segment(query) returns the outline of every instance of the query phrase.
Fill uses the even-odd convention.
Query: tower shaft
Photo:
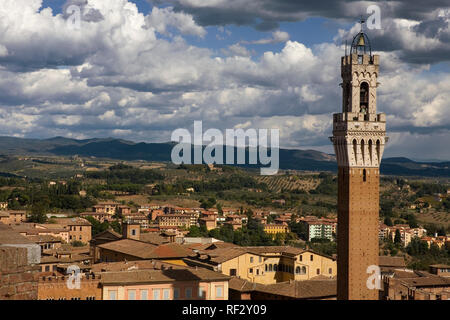
[[[387,138],[385,137],[386,123],[385,114],[376,114],[376,92],[379,67],[379,56],[356,52],[342,58],[341,68],[342,72],[343,102],[342,113],[333,114],[333,135],[332,139],[338,164],[338,228],[337,233],[338,255],[337,260],[338,268],[337,293],[338,299],[353,300],[373,300],[378,299],[378,290],[372,288],[366,284],[370,275],[367,271],[369,266],[378,266],[379,249],[378,238],[379,214],[379,167]]]

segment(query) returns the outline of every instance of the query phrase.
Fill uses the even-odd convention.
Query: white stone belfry
[[[341,74],[343,81],[342,85],[343,91],[343,100],[342,113],[333,114],[333,135],[330,139],[333,143],[339,167],[379,168],[385,145],[388,139],[385,135],[386,133],[386,115],[383,113],[377,114],[376,100],[376,89],[379,84],[377,81],[379,70],[379,56],[369,54],[365,52],[352,52],[341,59]]]

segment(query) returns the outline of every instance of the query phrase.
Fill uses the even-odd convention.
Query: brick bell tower
[[[379,56],[372,53],[369,39],[362,29],[364,21],[361,21],[361,32],[354,37],[350,52],[341,58],[341,74],[343,81],[341,85],[343,90],[342,113],[333,114],[333,137],[330,138],[333,143],[338,164],[338,219],[337,242],[338,249],[337,274],[337,298],[344,300],[378,300],[378,289],[369,289],[366,283],[371,273],[366,273],[368,267],[372,265],[379,266],[379,252],[378,232],[379,224],[379,168],[385,145],[388,139],[385,135],[386,131],[386,114],[377,114],[376,105],[376,89],[379,84],[377,80],[379,72]]]

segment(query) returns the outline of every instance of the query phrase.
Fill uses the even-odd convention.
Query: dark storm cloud
[[[231,24],[260,26],[259,20],[272,24],[273,28],[277,27],[277,22],[290,21],[300,21],[310,17],[318,16],[349,21],[355,21],[361,15],[365,16],[367,7],[372,4],[376,4],[380,6],[383,16],[408,19],[421,20],[425,18],[433,11],[440,8],[449,8],[449,0],[433,0],[429,1],[417,0],[382,1],[360,1],[336,0],[314,1],[284,0],[231,0],[215,1],[208,5],[201,1],[181,0],[147,0],[155,4],[174,4],[175,10],[187,12],[193,15],[198,23],[205,26]]]
[[[399,51],[399,56],[406,61],[415,64],[427,64],[450,60],[450,31],[449,26],[450,10],[450,2],[439,0],[423,1],[415,0],[385,1],[346,1],[340,0],[334,1],[262,0],[258,1],[250,0],[224,0],[208,2],[193,0],[148,0],[154,3],[160,4],[169,2],[176,10],[192,14],[197,23],[204,26],[233,24],[238,25],[248,25],[262,31],[267,31],[277,29],[280,22],[302,21],[310,17],[323,17],[338,20],[344,22],[355,22],[361,16],[368,17],[367,10],[369,5],[375,4],[380,7],[382,31],[371,30],[374,46],[378,51]],[[406,19],[410,21],[418,21],[417,25],[410,27],[395,23],[400,19]],[[353,30],[338,41],[343,41],[351,39],[355,31]],[[421,46],[420,42],[430,42],[429,46]],[[439,43],[434,43],[428,40],[435,40]]]

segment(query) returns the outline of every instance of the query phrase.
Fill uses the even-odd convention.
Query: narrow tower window
[[[363,171],[363,182],[366,182],[367,178],[367,173],[365,168]]]
[[[369,98],[369,87],[367,82],[363,82],[360,86],[360,112],[364,114],[367,114],[368,112]]]
[[[381,159],[381,155],[380,140],[377,140],[376,143],[376,147],[377,159],[380,164]]]
[[[358,161],[357,150],[357,142],[355,138],[353,141],[353,151],[355,163],[356,165]]]
[[[344,112],[351,112],[350,107],[351,91],[350,84],[348,81],[344,86]]]

